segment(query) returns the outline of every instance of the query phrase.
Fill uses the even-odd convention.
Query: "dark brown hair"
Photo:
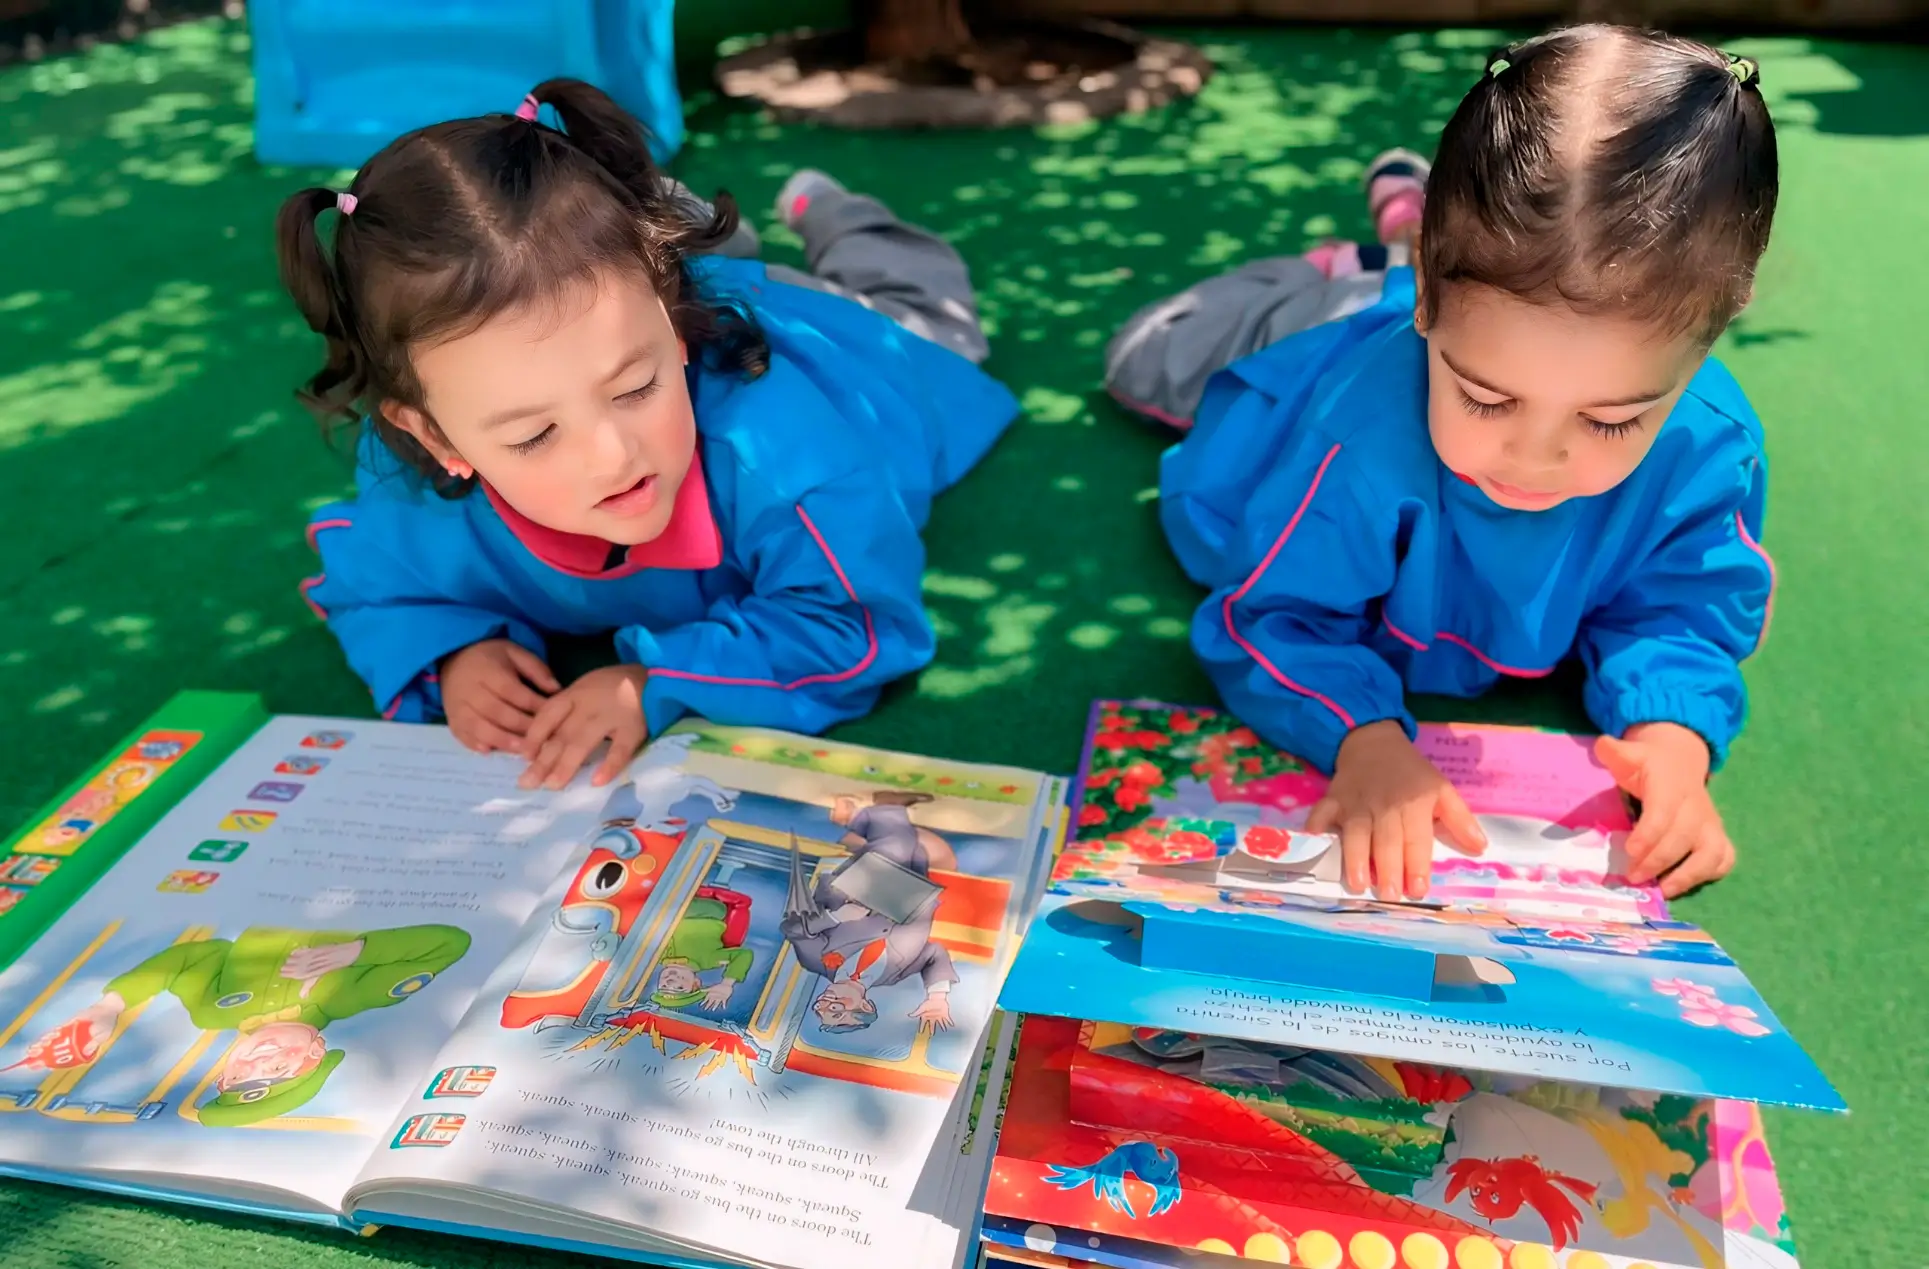
[[[1757,263],[1768,242],[1778,191],[1778,149],[1755,63],[1665,34],[1605,25],[1568,27],[1497,51],[1443,131],[1428,187],[1419,251],[1425,317],[1435,319],[1442,287],[1478,282],[1534,302],[1562,302],[1583,312],[1613,312],[1713,341],[1749,300]]]
[[[368,417],[387,448],[452,498],[468,493],[475,482],[450,477],[415,439],[383,418],[380,406],[391,400],[426,412],[423,390],[411,367],[410,349],[470,333],[502,312],[557,300],[570,288],[610,274],[641,276],[662,298],[691,355],[755,375],[767,365],[767,349],[754,323],[740,307],[706,301],[694,285],[688,258],[723,244],[738,224],[734,201],[721,192],[707,216],[657,173],[640,124],[600,90],[578,80],[554,79],[537,86],[529,97],[556,111],[562,130],[508,112],[441,123],[406,134],[368,160],[346,192],[355,201],[337,220],[332,252],[325,250],[316,226],[320,214],[339,207],[337,191],[310,187],[287,198],[277,217],[277,247],[282,281],[311,328],[326,339],[325,364],[297,393],[328,428]]]

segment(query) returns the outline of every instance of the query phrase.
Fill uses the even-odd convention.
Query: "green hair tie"
[[[1504,58],[1495,60],[1488,68],[1489,78],[1497,78],[1512,66],[1511,62]]]
[[[1758,82],[1759,64],[1753,59],[1730,54],[1728,70],[1740,85],[1745,87]]]

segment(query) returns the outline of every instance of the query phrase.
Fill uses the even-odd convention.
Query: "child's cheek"
[[[1430,405],[1429,432],[1435,451],[1443,465],[1456,474],[1475,474],[1490,465],[1485,459],[1489,438],[1483,434],[1493,429],[1481,427],[1482,421],[1468,418],[1456,405],[1435,399]]]

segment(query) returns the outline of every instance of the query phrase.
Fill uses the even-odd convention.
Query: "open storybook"
[[[970,1252],[990,1134],[974,1132],[985,1089],[1000,1089],[1017,1029],[993,1005],[1063,825],[1064,781],[1021,770],[944,762],[792,735],[687,722],[654,740],[612,785],[522,790],[520,759],[468,753],[441,727],[267,715],[252,698],[202,693],[176,698],[0,852],[0,1174],[353,1227],[395,1224],[677,1264],[735,1263],[797,1269],[956,1265]]]
[[[1524,728],[1424,725],[1417,743],[1461,792],[1492,844],[1474,859],[1437,844],[1427,901],[1383,904],[1340,885],[1335,837],[1303,831],[1326,780],[1221,713],[1146,702],[1102,702],[1094,711],[1073,801],[1073,829],[1002,993],[999,1007],[1025,1016],[980,1233],[992,1258],[1051,1269],[1073,1262],[1150,1269],[1245,1257],[1320,1269],[1768,1269],[1794,1266],[1793,1244],[1759,1114],[1760,1103],[1843,1111],[1845,1102],[1707,933],[1673,918],[1658,890],[1626,879],[1630,809],[1583,737]]]

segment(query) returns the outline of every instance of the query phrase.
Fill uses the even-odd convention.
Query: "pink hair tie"
[[[358,204],[358,198],[351,193],[341,192],[336,195],[336,206],[339,212],[345,216],[352,215]]]
[[[517,118],[527,121],[535,121],[538,117],[540,102],[531,94],[525,96],[515,112]]]

